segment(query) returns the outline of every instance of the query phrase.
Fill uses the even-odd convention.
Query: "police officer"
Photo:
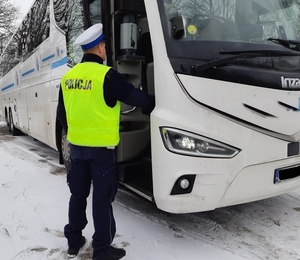
[[[69,221],[63,230],[68,242],[68,257],[75,257],[85,243],[85,239],[82,235],[82,231],[87,224],[86,209],[91,183],[93,183],[93,208],[94,231],[92,244],[93,248],[93,259],[121,259],[126,253],[124,249],[115,248],[111,245],[115,235],[116,229],[112,206],[117,190],[116,152],[115,148],[119,142],[120,101],[130,105],[140,107],[149,114],[155,106],[154,97],[137,89],[120,74],[111,68],[102,64],[106,56],[105,44],[102,24],[95,24],[84,32],[75,40],[75,44],[79,45],[83,48],[84,55],[81,63],[77,64],[64,75],[61,81],[61,86],[57,111],[57,116],[62,125],[67,129],[67,138],[70,143],[71,164],[68,174],[68,181],[71,194],[69,205]]]

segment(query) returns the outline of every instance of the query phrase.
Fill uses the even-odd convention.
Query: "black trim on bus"
[[[82,1],[83,6],[84,18],[84,25],[85,29],[89,28],[92,24],[91,25],[90,15],[89,6],[90,2],[89,4],[90,1]]]
[[[290,91],[300,91],[300,83],[293,84],[289,84],[285,86],[283,81],[286,79],[294,79],[299,82],[300,80],[300,72],[299,67],[300,57],[296,56],[284,56],[282,57],[263,57],[238,59],[234,62],[238,64],[227,64],[217,67],[213,67],[196,71],[194,70],[195,64],[201,64],[201,62],[193,60],[189,61],[185,61],[177,58],[171,58],[170,60],[175,73],[188,75],[235,83],[243,84],[251,86]],[[289,70],[282,68],[286,65]],[[207,63],[202,61],[203,64]]]
[[[291,142],[293,143],[288,143],[287,148],[288,148],[287,151],[287,155],[288,157],[295,156],[299,155],[300,153],[300,143],[298,142]]]
[[[101,5],[102,15],[102,20],[104,33],[106,40],[106,50],[107,54],[106,61],[108,66],[112,66],[113,65],[113,61],[112,40],[112,11],[110,3],[110,1],[101,1],[102,7]]]
[[[292,166],[280,169],[276,169],[274,175],[274,184],[278,184],[282,182],[282,181],[291,180],[289,179],[299,178],[300,174],[300,165],[296,165]]]
[[[247,104],[243,104],[244,107],[248,109],[257,114],[261,115],[263,117],[276,118],[276,116],[264,111],[260,109],[258,109],[254,107]]]

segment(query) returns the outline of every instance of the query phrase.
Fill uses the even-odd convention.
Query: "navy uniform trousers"
[[[71,163],[68,175],[68,181],[71,195],[69,203],[69,222],[64,229],[65,237],[67,238],[69,246],[76,247],[80,246],[82,237],[82,231],[88,223],[86,215],[87,199],[90,193],[91,183],[93,183],[93,206],[92,204],[94,227],[93,242],[94,256],[105,254],[108,247],[112,243],[116,231],[116,227],[111,203],[113,202],[117,191],[116,149],[88,147],[83,147],[70,145]]]

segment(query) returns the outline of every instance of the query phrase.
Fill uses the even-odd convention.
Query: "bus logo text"
[[[284,78],[282,75],[281,80],[282,84],[282,88],[300,88],[300,79],[298,78]]]

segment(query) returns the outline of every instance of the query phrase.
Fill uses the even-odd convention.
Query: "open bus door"
[[[107,65],[112,67],[122,74],[136,87],[150,94],[154,94],[154,78],[153,59],[151,42],[148,24],[144,2],[143,0],[122,0],[118,1],[101,1],[102,17],[101,21],[104,25],[104,34],[106,35]],[[119,178],[120,183],[152,201],[153,195],[151,164],[150,123],[150,116],[146,115],[138,108],[122,104],[121,109],[120,138],[120,142],[118,146],[118,156]],[[85,7],[92,18],[87,22],[90,25],[94,24],[92,14],[95,13],[95,5],[100,1],[92,1]]]

